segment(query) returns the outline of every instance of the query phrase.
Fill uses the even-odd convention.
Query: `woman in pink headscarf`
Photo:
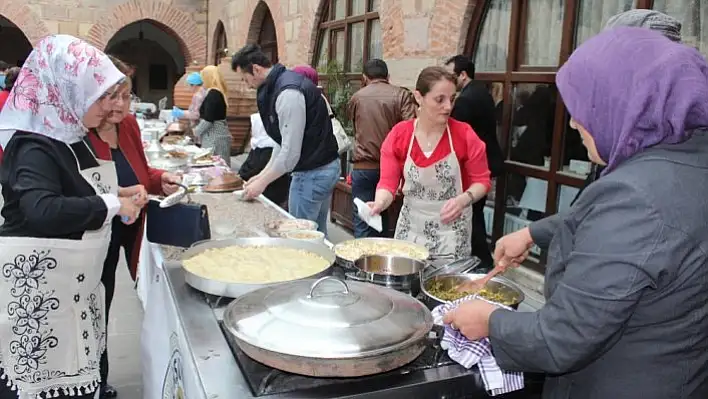
[[[142,186],[118,188],[114,163],[99,161],[84,141],[88,129],[97,127],[114,106],[117,86],[125,77],[101,51],[72,36],[54,35],[41,40],[25,62],[0,117],[0,144],[5,150],[0,176],[4,201],[2,216],[6,219],[0,229],[0,380],[0,399],[53,398],[93,399],[100,382],[99,360],[105,348],[104,292],[100,279],[111,236],[111,221],[115,215],[121,216],[123,223],[132,224],[147,201]]]

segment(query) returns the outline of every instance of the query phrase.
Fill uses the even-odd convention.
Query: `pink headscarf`
[[[317,86],[319,82],[319,76],[317,71],[312,67],[308,65],[301,65],[303,66],[298,66],[292,69],[294,73],[295,72],[308,78]]]
[[[83,117],[90,107],[114,85],[125,78],[104,53],[80,39],[67,35],[52,35],[41,40],[32,51],[22,68],[0,116],[0,146],[5,147],[15,131],[25,131],[44,135],[68,144],[80,141],[86,133],[87,129],[82,122]]]

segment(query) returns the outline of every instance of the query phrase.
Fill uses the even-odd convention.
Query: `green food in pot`
[[[439,280],[434,280],[426,288],[427,292],[432,296],[443,301],[454,301],[461,298],[475,294],[487,300],[507,306],[515,305],[519,299],[517,295],[510,290],[493,290],[486,287],[476,292],[474,291],[458,291],[456,287],[446,287],[445,281]]]

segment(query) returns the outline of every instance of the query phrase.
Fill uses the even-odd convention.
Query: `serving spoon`
[[[484,288],[489,281],[497,275],[505,271],[506,268],[496,265],[493,269],[480,279],[472,280],[468,280],[462,283],[456,287],[456,292],[478,292]]]

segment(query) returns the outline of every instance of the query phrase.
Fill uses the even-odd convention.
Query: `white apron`
[[[1,383],[5,383],[17,390],[20,399],[36,399],[41,392],[50,397],[58,394],[73,395],[84,394],[97,389],[100,381],[99,363],[106,341],[103,288],[100,279],[111,236],[111,223],[96,231],[86,231],[81,240],[33,238],[25,237],[0,237],[0,366],[4,372]],[[81,174],[98,194],[118,192],[117,176],[113,162],[97,160],[100,166],[81,170]]]
[[[438,266],[454,260],[469,257],[471,252],[472,206],[466,207],[459,218],[447,225],[441,222],[440,212],[447,201],[463,193],[461,168],[455,152],[449,127],[446,130],[451,152],[447,157],[427,167],[417,167],[410,156],[417,127],[417,119],[414,123],[414,131],[409,145],[403,170],[405,182],[402,191],[404,198],[396,228],[395,238],[424,245],[430,252],[434,265]]]

